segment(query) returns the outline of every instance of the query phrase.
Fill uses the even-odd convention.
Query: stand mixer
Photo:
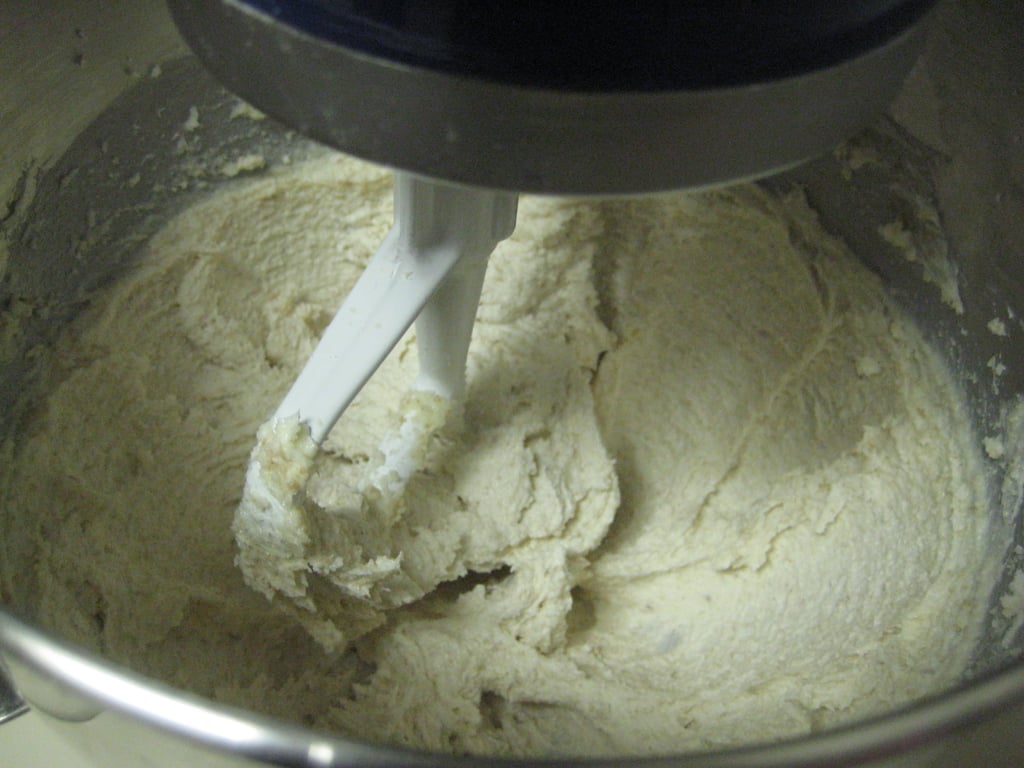
[[[887,20],[856,45],[821,44],[827,55],[791,68],[721,80],[671,86],[665,78],[646,87],[609,65],[599,69],[609,88],[588,87],[578,68],[545,86],[539,73],[549,70],[557,45],[519,46],[502,66],[481,53],[475,67],[454,65],[455,48],[427,35],[431,28],[453,24],[437,2],[422,12],[436,22],[413,41],[385,30],[384,11],[355,27],[371,37],[374,31],[396,46],[359,47],[355,31],[346,38],[326,4],[171,3],[179,24],[208,65],[229,86],[279,120],[338,148],[401,169],[397,194],[444,192],[460,212],[484,189],[494,202],[513,200],[517,190],[573,195],[629,194],[754,177],[822,152],[872,118],[893,92],[915,56],[914,20],[925,10],[907,3],[878,12]],[[4,654],[20,673],[27,657],[47,684],[50,676],[117,712],[109,719],[149,729],[154,722],[186,740],[246,758],[293,764],[328,764],[332,747],[338,761],[371,751],[363,745],[321,741],[322,736],[272,728],[259,720],[234,720],[229,726],[199,708],[191,722],[172,722],[178,703],[166,697],[152,704],[133,688],[119,700],[121,679],[108,676],[99,680],[68,650],[49,667],[38,663],[23,635],[36,644],[41,633],[22,630],[4,614]],[[949,733],[952,725],[981,719],[1020,689],[1020,667],[1010,676],[980,682],[915,709],[853,729],[753,753],[680,759],[688,765],[851,763],[892,753],[901,762],[902,748]],[[416,242],[404,222],[435,222],[437,213],[399,201],[396,234]],[[503,8],[490,8],[467,25],[494,49],[495,38],[484,33],[488,21],[509,25]],[[695,15],[691,20],[702,35],[677,29],[666,37],[698,45],[701,35],[720,46],[726,33],[714,38]],[[651,63],[618,44],[623,72],[651,71]],[[46,700],[29,674],[19,674],[20,686],[34,706]],[[575,19],[578,36],[599,45],[597,10],[590,9],[593,30],[585,35]],[[727,26],[739,17],[722,3],[715,16]],[[500,69],[526,62],[518,72],[503,80]],[[504,231],[494,228],[476,233],[496,241]],[[454,365],[444,371],[456,385],[462,380]],[[400,51],[402,40],[407,48],[421,49],[421,58]],[[417,317],[416,298],[402,310]],[[728,54],[741,59],[739,43]],[[850,216],[850,227],[863,224]]]
[[[763,176],[825,152],[874,118],[891,99],[916,56],[915,24],[931,3],[870,0],[842,3],[702,4],[600,5],[584,14],[537,0],[524,3],[343,3],[324,0],[170,0],[178,28],[203,62],[228,88],[296,130],[349,154],[397,168],[394,226],[260,437],[249,468],[240,515],[261,530],[256,550],[287,558],[289,533],[317,446],[416,317],[421,370],[400,426],[381,445],[382,462],[370,471],[363,490],[388,505],[401,494],[429,438],[460,399],[472,324],[489,253],[515,228],[516,194],[612,195],[701,186]],[[263,586],[290,592],[288,577]]]

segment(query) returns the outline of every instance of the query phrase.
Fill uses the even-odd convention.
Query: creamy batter
[[[390,223],[390,179],[383,171],[335,157],[231,186],[172,220],[151,242],[145,263],[86,312],[56,352],[51,391],[3,474],[3,505],[35,538],[39,558],[30,589],[5,575],[12,594],[34,594],[39,620],[119,661],[217,699],[370,739],[442,751],[512,754],[649,754],[777,739],[877,713],[952,684],[967,665],[983,617],[986,499],[979,459],[959,397],[937,358],[868,271],[822,230],[800,197],[778,199],[755,187],[618,202],[521,201],[518,230],[492,257],[471,345],[464,412],[437,435],[399,505],[384,509],[356,491],[416,372],[414,338],[404,338],[317,454],[286,559],[252,559],[250,529],[232,524],[257,426],[272,412]]]

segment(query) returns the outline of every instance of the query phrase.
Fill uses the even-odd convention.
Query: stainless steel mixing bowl
[[[1012,638],[999,600],[1022,561],[1020,509],[1024,476],[1024,441],[1005,430],[1008,416],[1024,389],[1024,201],[1024,3],[989,0],[948,1],[940,6],[931,21],[926,52],[889,114],[835,154],[763,183],[775,186],[802,185],[825,222],[867,260],[942,349],[967,393],[978,435],[1004,434],[1007,455],[991,462],[994,526],[1007,553],[988,631],[969,678],[955,690],[871,720],[775,745],[638,762],[673,766],[1018,765],[1024,762],[1024,661],[1020,631]],[[268,121],[232,121],[232,100],[204,74],[176,34],[161,2],[78,2],[9,2],[0,7],[0,351],[0,440],[17,431],[19,394],[33,381],[33,347],[51,341],[94,291],[126,270],[144,240],[166,217],[209,189],[210,180],[183,169],[174,151],[175,132],[194,105],[202,114],[193,149],[209,162],[238,159],[257,146],[268,163],[311,150],[310,145]],[[210,702],[114,665],[47,633],[32,621],[32,596],[16,574],[31,566],[31,553],[16,520],[0,508],[0,548],[7,577],[0,584],[0,656],[14,686],[0,706],[13,712],[21,698],[91,754],[155,766],[462,764],[497,765],[492,761],[403,753],[351,739],[325,735]],[[881,224],[902,221],[907,236],[898,248],[879,234]],[[992,333],[988,323],[996,316],[1008,319],[1006,335]],[[955,286],[959,296],[940,292],[939,285]],[[140,173],[152,184],[131,183]],[[950,309],[959,297],[962,314]]]

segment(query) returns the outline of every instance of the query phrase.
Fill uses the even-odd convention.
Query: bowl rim
[[[285,721],[216,702],[133,671],[67,641],[53,637],[38,626],[0,606],[0,659],[6,661],[15,685],[30,705],[62,722],[86,722],[107,710],[215,753],[245,758],[267,765],[293,766],[416,765],[478,766],[620,766],[622,758],[506,758],[430,753],[318,732]],[[901,755],[938,744],[945,737],[989,720],[1007,708],[1024,701],[1024,657],[963,683],[941,693],[908,704],[896,710],[834,728],[777,742],[715,751],[630,758],[630,764],[650,768],[782,768],[842,766]]]

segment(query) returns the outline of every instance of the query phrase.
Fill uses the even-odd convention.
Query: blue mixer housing
[[[247,4],[281,22],[353,50],[414,66],[534,87],[574,90],[654,90],[716,88],[775,80],[821,69],[878,47],[916,23],[932,5],[931,0],[751,0],[727,3],[722,0],[637,2],[564,3],[547,0],[244,0]]]

